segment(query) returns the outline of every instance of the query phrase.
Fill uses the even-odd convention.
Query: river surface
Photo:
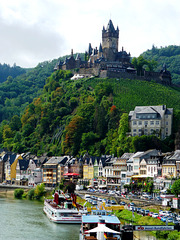
[[[79,233],[80,225],[75,225],[57,224],[50,222],[43,212],[43,204],[38,202],[25,200],[20,200],[5,198],[0,198],[0,240],[79,240]]]
[[[79,240],[79,232],[80,226],[79,224],[75,225],[57,224],[50,222],[49,220],[43,212],[43,204],[39,202],[26,200],[19,200],[11,198],[0,197],[0,240]],[[134,232],[134,239],[143,240],[155,240],[155,238],[151,236],[146,232]]]

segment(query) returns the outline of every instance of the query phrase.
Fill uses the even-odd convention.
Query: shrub
[[[22,189],[15,189],[14,193],[14,197],[18,199],[22,199],[23,193],[24,195],[24,190]]]
[[[35,198],[38,199],[40,199],[43,195],[44,197],[45,191],[45,186],[42,182],[42,184],[37,185],[34,191]]]
[[[34,200],[35,190],[36,189],[32,189],[28,191],[28,196],[27,194],[28,198],[28,199],[32,200],[33,198]]]

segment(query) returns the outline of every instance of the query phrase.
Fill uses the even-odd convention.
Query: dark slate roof
[[[103,167],[106,165],[106,161],[107,162],[112,158],[104,156],[100,157],[90,156],[92,157],[89,157],[85,158],[84,162],[88,161],[87,162],[88,166],[91,160],[92,162],[93,166],[96,160],[97,160],[98,165],[101,159]]]
[[[9,154],[7,153],[5,153],[1,158],[3,162],[6,162],[8,159]]]
[[[101,54],[102,52],[102,46],[100,42],[99,51]]]
[[[25,159],[21,159],[20,158],[19,163],[20,170],[27,170],[27,169],[29,165],[29,160]]]
[[[125,153],[119,158],[123,159],[127,159],[127,160],[131,158],[134,154],[135,153]]]
[[[176,150],[173,155],[173,156],[170,157],[170,159],[180,160],[180,150]]]
[[[11,166],[15,160],[17,155],[15,154],[11,154],[9,160]]]
[[[111,18],[108,23],[106,31],[111,32],[115,32],[115,29],[113,24],[111,20]]]
[[[64,165],[68,159],[68,157],[66,156],[63,156],[59,157],[51,157],[45,164],[45,165],[48,164],[63,164]]]

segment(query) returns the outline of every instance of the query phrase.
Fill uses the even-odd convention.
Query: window
[[[154,121],[150,121],[150,125],[154,125]]]
[[[145,132],[148,132],[148,129],[144,129]]]
[[[139,121],[139,125],[142,125],[142,121]]]
[[[142,129],[139,129],[139,132],[142,132]]]
[[[159,125],[159,121],[156,121],[156,125]]]
[[[144,124],[147,125],[148,125],[148,121],[145,121]]]
[[[136,132],[136,129],[133,129],[133,132]]]
[[[137,125],[137,122],[135,121],[133,121],[133,125]]]
[[[168,122],[166,122],[166,125],[168,125]]]
[[[168,118],[168,115],[166,115],[166,118]]]

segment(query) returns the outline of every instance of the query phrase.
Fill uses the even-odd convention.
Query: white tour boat
[[[76,202],[76,196],[73,194],[72,194],[70,199],[69,196],[68,196],[64,194],[59,195],[57,191],[54,195],[54,199],[45,199],[44,202],[44,206],[43,210],[44,212],[51,221],[56,223],[77,224],[81,224],[82,220],[82,215],[83,213],[87,213],[87,210],[84,210],[82,206],[78,205]]]
[[[120,236],[120,222],[118,218],[114,215],[110,215],[104,210],[93,210],[91,215],[83,215],[82,217],[82,221],[79,240],[105,240],[103,239],[112,240],[117,240],[121,239]]]

